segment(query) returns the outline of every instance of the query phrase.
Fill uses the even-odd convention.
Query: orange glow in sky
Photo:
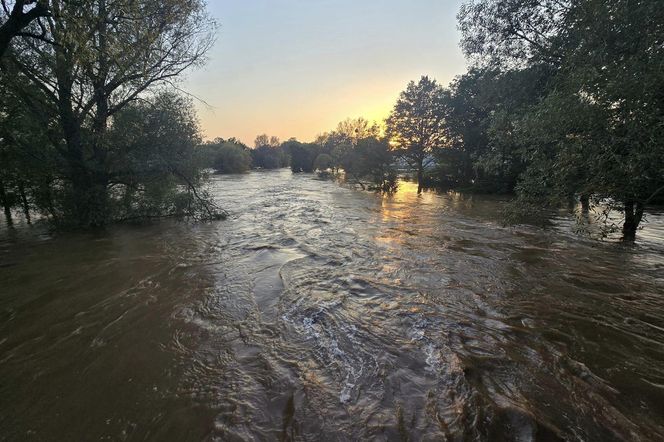
[[[382,121],[387,117],[400,92],[410,80],[417,80],[422,75],[432,76],[445,85],[455,76],[464,72],[466,65],[458,45],[459,37],[455,17],[462,0],[443,1],[435,0],[364,0],[360,2],[348,0],[278,0],[217,0],[209,2],[209,9],[220,25],[217,42],[209,54],[209,61],[206,66],[190,74],[182,88],[208,104],[196,103],[205,138],[236,137],[250,145],[258,134],[276,135],[283,140],[294,137],[302,141],[311,141],[320,133],[334,129],[338,122],[348,118],[363,117],[369,120]]]

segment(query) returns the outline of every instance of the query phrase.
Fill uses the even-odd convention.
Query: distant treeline
[[[396,172],[394,168],[395,154],[390,148],[385,138],[379,135],[379,127],[362,118],[345,120],[339,124],[336,130],[319,136],[315,142],[304,143],[292,138],[284,142],[273,136],[259,135],[251,148],[234,138],[226,139],[219,138],[205,143],[198,148],[198,156],[202,167],[210,168],[221,174],[244,173],[251,169],[275,169],[289,167],[295,173],[310,173],[315,171],[338,174],[342,170],[347,180],[363,187],[388,191],[396,189]]]

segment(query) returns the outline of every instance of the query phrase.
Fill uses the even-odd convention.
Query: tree
[[[108,146],[108,166],[109,186],[116,197],[110,200],[112,220],[117,220],[182,215],[198,218],[216,218],[219,214],[207,195],[199,186],[203,176],[198,166],[196,151],[201,141],[198,123],[191,100],[171,92],[165,92],[143,100],[130,103],[115,115],[107,135]]]
[[[224,143],[215,147],[216,153],[214,159],[213,166],[216,172],[222,174],[230,174],[245,173],[251,168],[252,160],[251,155],[248,150],[236,144],[230,143]]]
[[[254,142],[254,148],[267,147],[275,147],[275,148],[280,146],[280,141],[278,137],[274,136],[268,136],[267,134],[263,134],[257,136]]]
[[[661,90],[664,83],[664,47],[662,43],[664,12],[658,3],[633,0],[622,1],[614,0],[602,2],[593,0],[570,10],[570,21],[574,24],[573,31],[566,39],[565,56],[557,86],[575,106],[590,106],[593,110],[593,119],[579,132],[567,131],[567,137],[573,135],[587,139],[589,148],[584,150],[583,161],[587,169],[585,184],[599,195],[620,202],[617,207],[623,211],[623,235],[626,240],[634,240],[646,206],[664,192],[664,95]]]
[[[376,138],[380,135],[380,129],[377,123],[368,120],[362,117],[356,118],[348,118],[338,123],[336,129],[330,133],[326,134],[327,142],[336,145],[340,144],[357,145],[360,140],[373,137]]]
[[[463,3],[458,14],[459,26],[463,37],[461,43],[464,53],[478,65],[499,67],[509,70],[543,62],[557,64],[563,57],[560,45],[562,36],[569,27],[568,14],[574,2],[570,0],[471,0]]]
[[[393,167],[394,159],[394,155],[386,139],[380,139],[373,137],[369,137],[360,140],[350,154],[344,160],[344,169],[348,175],[363,187],[385,192],[391,192],[397,190],[397,177],[396,172]],[[369,180],[368,186],[363,183],[363,180]]]
[[[0,202],[3,206],[7,221],[11,222],[12,208],[20,208],[26,220],[30,223],[32,211],[39,210],[51,217],[57,218],[54,194],[57,188],[60,177],[58,173],[57,155],[49,140],[50,127],[54,126],[54,121],[47,119],[47,125],[34,118],[34,114],[23,105],[19,96],[10,88],[1,88],[0,93]],[[1,73],[0,82],[4,81],[7,73]]]
[[[362,117],[357,118],[347,118],[346,120],[339,122],[335,130],[319,135],[315,142],[320,146],[321,150],[332,158],[333,164],[333,168],[339,169],[344,157],[348,155],[353,148],[357,145],[360,140],[372,137],[377,139],[380,133],[380,129],[377,123],[369,121]]]
[[[10,86],[17,90],[28,108],[35,109],[37,118],[53,117],[58,121],[60,133],[51,139],[63,163],[63,185],[67,195],[68,212],[79,226],[97,226],[107,223],[112,203],[109,192],[113,177],[110,172],[110,149],[108,131],[113,118],[128,105],[139,98],[148,96],[155,87],[168,84],[186,70],[203,62],[205,53],[212,43],[214,24],[206,15],[204,4],[201,0],[170,0],[159,2],[144,0],[92,0],[84,2],[53,0],[50,4],[50,16],[46,18],[43,40],[25,37],[16,41],[16,50],[9,61],[13,74]]]
[[[292,172],[297,173],[301,172],[310,173],[314,171],[315,169],[314,163],[321,151],[321,147],[314,143],[302,143],[295,140],[285,142],[283,145],[284,150],[290,154],[291,168]]]
[[[8,49],[12,39],[18,36],[28,37],[38,39],[43,39],[45,33],[44,24],[39,22],[40,31],[44,31],[39,34],[24,31],[33,23],[41,18],[49,17],[50,13],[47,1],[31,0],[16,0],[10,8],[6,1],[2,1],[2,11],[0,12],[2,19],[2,24],[0,24],[0,57],[2,57]]]
[[[323,172],[333,167],[334,163],[333,159],[330,155],[325,153],[320,153],[316,158],[313,165],[313,169]]]
[[[418,193],[422,191],[425,167],[432,162],[431,154],[438,149],[444,147],[446,141],[444,134],[444,89],[434,80],[426,76],[422,76],[418,83],[411,81],[401,94],[386,122],[388,138],[399,154],[417,172],[418,188]]]
[[[489,114],[486,120],[486,145],[478,151],[474,159],[474,167],[477,172],[478,184],[487,189],[498,192],[513,192],[520,176],[527,167],[527,159],[524,155],[524,147],[522,141],[518,136],[524,116],[529,116],[549,91],[549,82],[553,72],[547,65],[538,64],[531,67],[500,72],[495,72],[482,82],[486,101],[484,105]]]
[[[258,135],[254,143],[254,148],[251,152],[253,165],[255,168],[272,169],[287,167],[289,163],[289,159],[288,155],[284,150],[280,142],[278,137],[274,136],[269,137],[267,134]]]
[[[199,166],[206,169],[214,169],[216,173],[224,174],[237,173],[243,173],[249,170],[252,165],[252,150],[247,146],[235,138],[232,137],[227,140],[221,138],[217,138],[212,141],[208,141],[196,148],[196,155]]]
[[[520,198],[544,205],[576,193],[584,201],[591,193],[607,210],[620,209],[624,216],[622,227],[624,240],[633,240],[647,205],[655,201],[664,191],[664,132],[664,97],[661,92],[664,81],[664,49],[661,36],[664,11],[657,3],[634,0],[588,0],[581,2],[545,0],[483,0],[468,2],[459,15],[466,53],[482,64],[491,63],[504,69],[525,68],[546,65],[553,73],[548,88],[529,112],[514,120],[514,134],[522,146],[526,169],[518,187]]]

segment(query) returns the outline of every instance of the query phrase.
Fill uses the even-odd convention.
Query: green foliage
[[[570,0],[469,0],[462,5],[458,15],[460,29],[463,36],[461,46],[467,56],[477,64],[487,66],[496,66],[508,70],[542,62],[555,64],[561,57],[559,45],[568,25],[567,14],[574,3],[580,3]]]
[[[380,137],[380,129],[378,125],[362,118],[347,119],[339,123],[334,131],[320,135],[316,140],[317,149],[308,148],[319,152],[312,166],[316,170],[324,170],[333,169],[333,171],[343,170],[347,182],[360,185],[363,189],[367,188],[384,191],[395,191],[397,186],[397,176],[393,166],[395,157],[386,139]],[[296,148],[296,154],[304,159],[306,155]]]
[[[621,210],[624,214],[623,232],[626,239],[633,239],[645,206],[657,200],[664,191],[664,98],[661,91],[664,83],[664,48],[661,43],[664,9],[655,2],[632,0],[538,1],[514,0],[479,0],[466,3],[459,16],[464,50],[478,65],[498,67],[501,77],[524,78],[521,106],[512,106],[509,96],[498,100],[499,107],[492,111],[487,129],[489,154],[483,153],[475,164],[488,171],[506,167],[517,174],[518,207],[555,205],[576,195],[601,203],[604,208]],[[507,156],[496,155],[495,145],[505,152]]]
[[[11,221],[11,211],[19,208],[28,221],[32,220],[30,212],[43,208],[45,212],[52,216],[56,215],[53,192],[60,186],[61,179],[58,173],[58,158],[57,151],[49,141],[50,127],[44,128],[41,121],[35,119],[33,113],[23,105],[20,99],[12,89],[4,88],[0,90],[0,204],[4,209],[7,219]],[[0,76],[0,81],[4,80],[4,76]]]
[[[90,198],[101,195],[105,198],[92,208],[88,221],[97,225],[122,220],[174,215],[185,215],[200,218],[214,217],[219,213],[208,200],[204,192],[198,189],[202,178],[194,155],[196,146],[200,143],[196,118],[190,101],[172,93],[163,93],[141,101],[129,104],[116,114],[105,136],[104,143],[105,164],[104,173],[104,189],[88,188]],[[16,107],[12,113],[12,124],[0,120],[0,130],[4,131],[0,145],[0,155],[2,163],[0,170],[0,183],[5,196],[3,200],[11,207],[21,208],[29,219],[31,212],[37,212],[63,227],[78,227],[77,209],[73,204],[73,190],[66,159],[62,156],[66,151],[52,147],[43,128],[34,124],[26,110],[16,101],[10,101]]]
[[[3,140],[8,157],[15,159],[2,165],[2,175],[11,175],[18,169],[22,180],[15,181],[24,188],[28,205],[60,224],[84,228],[98,226],[139,213],[156,216],[187,212],[206,201],[199,189],[199,175],[191,159],[194,145],[199,144],[198,127],[189,103],[174,95],[160,93],[158,87],[169,83],[186,69],[201,64],[213,40],[214,24],[207,16],[204,2],[197,0],[151,2],[146,0],[100,0],[89,2],[50,2],[51,13],[43,22],[31,22],[22,34],[12,40],[12,47],[3,59],[3,84],[20,107],[1,117],[2,130],[16,132]],[[43,167],[22,154],[43,158]],[[27,115],[20,125],[13,120],[19,115]],[[191,200],[186,204],[176,204],[184,195]],[[210,215],[213,209],[208,204],[204,211]]]
[[[220,146],[214,160],[214,168],[216,172],[221,174],[244,173],[248,171],[251,167],[251,163],[252,159],[249,151],[241,147],[231,143],[227,143]]]
[[[474,68],[451,83],[444,96],[445,120],[444,131],[448,146],[436,152],[438,163],[435,175],[440,185],[451,186],[472,187],[478,190],[494,192],[512,192],[525,166],[522,153],[523,147],[517,136],[523,115],[528,115],[546,91],[551,72],[547,67],[538,65],[532,68],[504,72],[494,69],[484,69]]]
[[[347,181],[360,184],[364,188],[369,188],[384,191],[394,191],[397,187],[397,174],[393,167],[394,159],[394,153],[391,149],[386,139],[379,139],[371,137],[359,140],[355,146],[347,150],[341,158],[339,164],[345,171]]]
[[[199,188],[203,177],[196,154],[200,141],[198,124],[191,101],[173,93],[162,93],[149,99],[130,104],[116,115],[108,134],[108,151],[110,167],[108,171],[111,203],[115,210],[110,214],[113,219],[130,219],[171,215],[184,215],[207,218],[210,212],[200,205],[209,203],[203,191]]]
[[[218,138],[213,141],[207,142],[196,149],[199,163],[203,168],[212,168],[216,173],[223,174],[232,174],[245,173],[251,168],[252,160],[250,149],[245,145],[234,139],[225,140]]]
[[[323,171],[330,169],[334,166],[334,161],[331,155],[324,153],[320,153],[316,158],[313,165],[314,170]]]
[[[254,149],[251,150],[252,163],[254,168],[267,169],[275,169],[288,167],[290,158],[288,153],[282,146],[278,138],[274,136],[269,137],[265,134],[257,136],[255,142]]]
[[[347,156],[352,150],[354,146],[350,144],[338,144],[331,149],[330,155],[333,159],[334,166],[337,168],[343,168],[343,164]]]
[[[295,140],[291,140],[283,144],[284,150],[288,152],[290,156],[290,162],[291,170],[295,173],[303,172],[310,173],[315,170],[315,161],[321,151],[321,147],[314,143],[302,143]]]

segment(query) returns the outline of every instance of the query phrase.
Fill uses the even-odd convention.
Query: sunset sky
[[[458,45],[459,35],[456,26],[456,15],[462,0],[209,0],[209,9],[220,25],[216,44],[209,54],[209,61],[206,66],[190,74],[184,85],[185,90],[202,99],[209,105],[197,104],[205,138],[236,137],[251,145],[256,135],[265,133],[285,139],[295,137],[302,141],[311,141],[317,134],[333,129],[338,122],[348,117],[364,117],[371,120],[383,120],[407,82],[428,74],[446,85],[455,76],[464,72],[466,64]]]

